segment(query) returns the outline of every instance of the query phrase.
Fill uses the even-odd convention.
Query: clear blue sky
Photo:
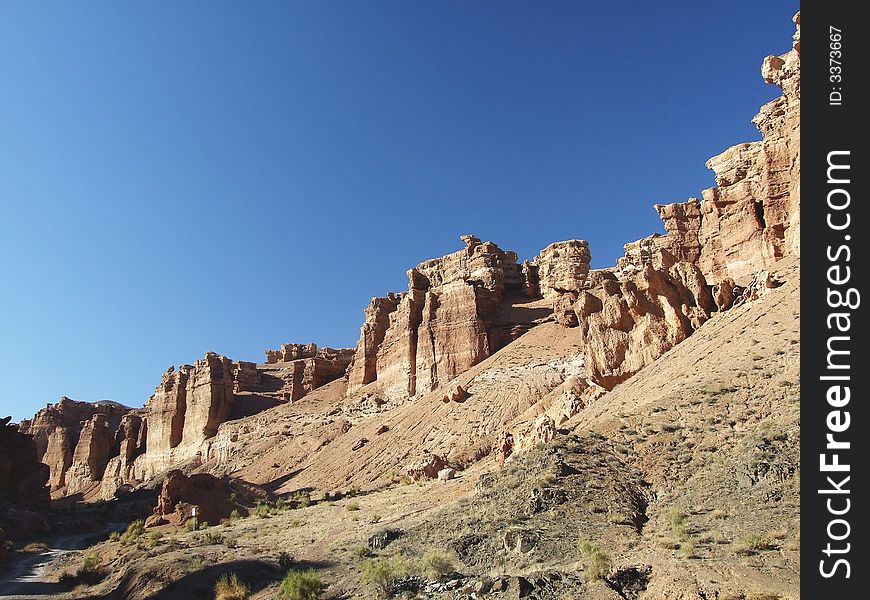
[[[406,287],[405,270],[423,260],[457,250],[461,233],[472,233],[530,258],[550,242],[576,237],[590,240],[594,267],[613,265],[624,243],[662,229],[651,204],[685,200],[713,182],[703,162],[734,143],[759,138],[750,121],[759,106],[779,93],[759,78],[762,57],[788,51],[798,2],[571,2],[347,1],[294,2],[1,2],[0,7],[0,413],[22,419],[63,395],[84,400],[113,399],[136,407],[146,401],[168,365],[194,361],[208,349],[244,360],[262,360],[262,350],[288,341],[354,346],[369,298]]]

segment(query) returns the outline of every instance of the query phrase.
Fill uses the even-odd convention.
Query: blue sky
[[[626,243],[662,229],[651,204],[683,201],[713,183],[704,161],[735,143],[759,138],[750,120],[760,105],[779,94],[758,75],[763,56],[788,51],[798,2],[396,2],[350,0],[309,2],[0,2],[0,412],[21,420],[62,395],[84,400],[113,399],[136,407],[146,401],[168,365],[191,362],[211,349],[236,359],[261,361],[262,351],[288,341],[354,346],[369,298],[406,287],[405,270],[423,260],[459,249],[459,234],[472,233],[530,258],[553,240],[589,239],[595,267],[612,265]]]

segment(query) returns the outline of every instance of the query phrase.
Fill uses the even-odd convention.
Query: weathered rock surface
[[[797,27],[792,50],[781,56],[769,56],[762,62],[763,79],[782,88],[783,95],[763,106],[753,122],[762,134],[763,140],[736,145],[709,160],[706,166],[715,172],[717,186],[703,191],[701,199],[693,198],[684,203],[655,206],[668,232],[664,236],[656,234],[625,246],[626,256],[618,262],[618,268],[636,270],[651,264],[660,269],[662,265],[653,263],[661,249],[676,260],[698,264],[708,282],[717,283],[728,276],[739,281],[787,256],[800,256],[800,43],[799,15],[794,18]]]
[[[667,269],[657,269],[650,265],[621,280],[611,271],[593,271],[587,279],[585,287],[576,294],[564,294],[557,299],[556,317],[563,325],[580,327],[582,334],[582,347],[589,378],[597,384],[608,389],[631,376],[687,337],[710,317],[716,308],[709,288],[697,265],[680,261]]]
[[[408,272],[409,281],[408,292],[374,299],[365,312],[365,321],[348,376],[348,394],[352,394],[365,385],[377,382],[378,388],[389,399],[399,399],[426,393],[449,381],[525,332],[535,319],[544,316],[546,309],[508,310],[530,302],[538,297],[537,266],[528,263],[518,264],[516,253],[502,250],[492,242],[482,242],[474,236],[461,236],[466,248],[449,255],[423,262]]]
[[[198,525],[206,524],[215,525],[230,517],[234,511],[244,517],[250,513],[245,505],[269,498],[269,494],[266,490],[243,481],[229,478],[225,480],[206,473],[198,473],[188,476],[178,469],[168,472],[163,482],[157,504],[152,515],[146,522],[146,527],[156,526],[166,524],[181,525],[195,516]]]
[[[103,414],[97,414],[84,423],[79,440],[73,453],[73,460],[67,475],[67,493],[71,494],[84,490],[102,479],[107,464],[116,451],[115,444],[115,431],[110,427],[111,423],[108,416]]]
[[[255,367],[256,379],[252,377],[247,382],[240,382],[237,375],[237,391],[247,391],[276,395],[280,395],[283,400],[297,401],[313,390],[345,375],[354,355],[354,349],[319,348],[314,344],[301,345],[297,344],[283,344],[280,351],[266,350],[267,363],[258,367],[250,363],[244,363],[250,365],[249,370]]]
[[[534,260],[534,264],[537,268],[537,275],[540,293],[545,297],[550,297],[565,292],[576,292],[580,290],[590,270],[591,255],[587,241],[581,240],[570,240],[551,244],[545,248],[541,252]]]
[[[133,410],[112,402],[77,402],[65,397],[37,413],[34,418],[21,424],[22,431],[33,435],[38,458],[49,466],[51,489],[62,495],[82,492],[88,497],[112,498],[120,488],[137,485],[182,464],[205,462],[216,455],[215,440],[219,427],[227,421],[254,414],[283,402],[298,400],[311,391],[344,375],[354,353],[352,349],[319,348],[313,344],[284,344],[279,351],[266,351],[267,362],[261,365],[232,359],[210,352],[193,364],[168,368],[145,407]]]
[[[58,403],[49,405],[37,412],[33,419],[23,421],[18,428],[24,433],[32,435],[36,444],[38,461],[48,464],[50,471],[50,486],[52,490],[58,490],[67,486],[67,473],[73,465],[74,457],[83,429],[97,414],[104,415],[109,428],[113,430],[118,426],[123,415],[132,410],[117,403],[105,401],[93,403],[81,402],[62,397]],[[79,465],[86,465],[90,460],[83,447],[79,459]]]

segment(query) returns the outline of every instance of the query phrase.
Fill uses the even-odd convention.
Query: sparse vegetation
[[[215,600],[247,600],[250,596],[250,589],[245,583],[241,581],[235,573],[229,575],[223,574],[218,580],[215,586]]]
[[[361,544],[354,546],[351,550],[352,554],[360,559],[370,558],[374,556],[373,550],[366,545]]]
[[[456,572],[457,564],[455,557],[452,553],[441,550],[431,550],[424,555],[423,559],[424,573],[431,579],[437,581],[443,581]]]
[[[225,541],[225,536],[221,533],[217,531],[212,531],[205,532],[203,539],[206,545],[210,545],[223,544]]]
[[[292,570],[287,573],[281,583],[278,600],[315,600],[320,598],[324,587],[320,579],[313,569],[303,571]]]
[[[406,560],[401,555],[386,559],[369,559],[362,564],[361,577],[361,582],[371,587],[380,598],[390,598],[395,594],[398,581],[409,574],[410,569]]]
[[[736,546],[735,551],[739,554],[750,555],[765,550],[769,550],[771,546],[770,540],[766,535],[758,534],[749,534],[742,539]]]
[[[124,533],[120,535],[120,542],[125,546],[135,543],[144,533],[144,520],[138,519],[130,523]]]
[[[696,556],[696,542],[694,538],[690,537],[680,543],[679,553],[681,557],[686,558],[692,558]]]
[[[26,545],[22,548],[22,552],[34,554],[42,553],[47,551],[49,547],[45,542],[31,542]]]
[[[360,510],[360,505],[356,502],[349,502],[346,506],[346,510],[349,512],[358,511]]]
[[[82,584],[87,585],[93,585],[103,580],[107,573],[103,568],[99,557],[93,554],[85,555],[84,560],[74,574],[70,573],[66,573],[62,574],[59,580],[60,583],[71,587]]]
[[[689,539],[685,514],[680,511],[677,508],[673,507],[666,513],[666,518],[670,526],[672,535],[679,541],[685,541]]]
[[[272,512],[272,508],[266,503],[260,503],[255,507],[254,512],[255,516],[262,518],[266,518],[270,517]]]
[[[611,567],[611,563],[609,557],[603,552],[599,548],[596,544],[584,539],[578,542],[578,548],[586,562],[585,575],[586,581],[600,580],[605,578],[609,572]]]

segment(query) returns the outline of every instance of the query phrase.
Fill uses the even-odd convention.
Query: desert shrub
[[[691,538],[684,540],[680,543],[679,553],[681,557],[687,558],[691,558],[695,556],[696,551],[696,547],[695,540]]]
[[[677,539],[682,541],[688,539],[688,532],[684,514],[674,507],[673,507],[666,513],[666,518],[670,525],[671,531],[672,533]]]
[[[218,580],[215,586],[215,600],[247,600],[250,595],[250,590],[246,584],[239,579],[237,575],[234,573],[230,575],[223,574]]]
[[[74,574],[68,573],[62,574],[59,580],[61,584],[72,586],[82,584],[89,585],[93,585],[99,582],[106,577],[106,572],[102,567],[99,557],[93,554],[85,555],[84,560]]]
[[[160,532],[151,532],[147,537],[147,544],[148,548],[153,548],[157,546],[160,542],[163,536]]]
[[[346,506],[346,510],[350,512],[356,511],[360,510],[360,505],[356,502],[349,502]]]
[[[380,598],[390,598],[397,592],[397,584],[401,579],[409,574],[410,570],[408,563],[400,555],[389,559],[369,559],[362,564],[361,577],[361,582],[371,587]]]
[[[737,545],[736,550],[737,554],[744,554],[749,555],[761,551],[770,549],[771,545],[769,538],[765,535],[759,534],[749,534],[742,539]]]
[[[113,542],[117,542],[120,541],[121,537],[121,533],[117,531],[112,531],[109,536],[109,541]]]
[[[424,571],[429,578],[436,581],[444,581],[451,575],[456,572],[457,564],[456,560],[453,554],[449,552],[441,550],[431,550],[424,555],[423,560]]]
[[[281,583],[278,600],[316,600],[321,596],[323,589],[323,584],[313,569],[304,571],[292,570],[287,573]]]
[[[203,521],[199,524],[198,529],[200,531],[208,529],[211,525],[208,521]]]
[[[240,512],[236,509],[234,509],[231,513],[230,518],[230,522],[233,522],[241,519],[242,518]]]
[[[610,571],[611,565],[610,559],[605,553],[601,551],[597,545],[586,539],[578,541],[578,549],[586,561],[585,578],[589,581],[604,579]]]
[[[208,531],[204,534],[203,539],[206,545],[211,545],[220,544],[224,543],[225,539],[224,535],[217,531]]]
[[[186,531],[191,532],[196,531],[197,529],[197,525],[195,520],[191,518],[192,519],[188,519],[185,523],[185,527]]]
[[[21,550],[26,553],[30,553],[34,554],[46,552],[48,549],[48,545],[44,542],[32,542],[25,545]]]
[[[226,536],[223,541],[224,545],[228,548],[232,549],[237,547],[237,541],[235,537],[230,536]]]
[[[138,519],[130,523],[123,534],[120,535],[120,541],[125,546],[136,542],[136,541],[144,532],[144,520]]]
[[[299,491],[294,494],[293,497],[294,502],[301,508],[305,508],[311,505],[312,501],[310,492],[304,491]]]
[[[257,517],[262,518],[268,518],[271,514],[271,508],[268,504],[264,503],[259,503],[255,508],[254,513]]]

